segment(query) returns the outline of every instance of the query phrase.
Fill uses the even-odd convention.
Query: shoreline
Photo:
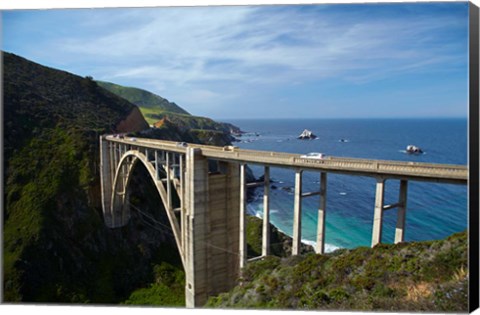
[[[247,215],[253,216],[263,220],[263,217],[257,212],[253,209],[252,205],[250,204],[254,202],[254,201],[247,203]],[[342,247],[327,243],[325,243],[325,253],[329,253],[333,252],[338,249],[342,249]],[[310,240],[302,238],[301,241],[302,244],[310,246],[314,249],[315,249],[317,242],[315,241]],[[287,233],[276,225],[272,220],[270,220],[270,224],[276,228],[279,232],[290,238],[294,237],[288,233]]]

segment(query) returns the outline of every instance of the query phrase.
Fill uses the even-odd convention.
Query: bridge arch
[[[208,296],[227,291],[235,286],[240,270],[239,257],[240,231],[240,212],[236,210],[243,201],[240,196],[240,168],[237,162],[214,160],[221,171],[209,172],[210,160],[203,153],[204,147],[180,146],[173,141],[161,146],[154,145],[154,140],[123,139],[107,135],[100,137],[100,169],[102,206],[105,224],[111,228],[121,227],[129,222],[130,216],[128,188],[132,180],[132,174],[139,163],[145,167],[156,188],[165,209],[185,272],[185,295],[187,307],[203,306]],[[178,207],[176,194],[180,203]]]
[[[112,183],[112,187],[110,209],[110,213],[104,213],[110,216],[110,220],[105,220],[112,222],[112,227],[121,227],[128,223],[130,216],[130,205],[127,190],[131,180],[133,172],[137,164],[141,163],[146,169],[156,188],[162,202],[168,218],[182,262],[185,269],[185,256],[182,250],[183,246],[182,237],[180,229],[180,225],[168,200],[170,191],[158,177],[158,171],[145,154],[138,150],[127,150],[120,158],[115,170]],[[170,185],[167,181],[166,185]]]

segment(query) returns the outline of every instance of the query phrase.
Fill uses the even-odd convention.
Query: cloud
[[[416,7],[412,5],[371,5],[361,6],[339,5],[315,5],[311,6],[252,6],[84,10],[74,13],[70,24],[65,23],[69,12],[55,11],[61,24],[61,30],[42,30],[52,35],[48,40],[34,43],[44,52],[42,58],[51,58],[50,64],[81,65],[88,74],[100,79],[152,90],[189,108],[209,104],[210,108],[220,108],[238,96],[267,94],[274,89],[281,91],[293,85],[301,91],[305,84],[323,82],[345,82],[356,85],[364,85],[399,76],[466,70],[467,56],[467,40],[466,10],[455,13],[431,10],[434,6]],[[49,25],[54,24],[54,12],[49,15]]]
[[[442,19],[438,20],[370,19],[366,16],[357,17],[346,15],[347,22],[339,20],[338,13],[332,16],[327,12],[302,12],[297,9],[285,10],[268,7],[215,7],[211,8],[170,8],[134,10],[122,16],[131,28],[114,28],[122,23],[118,16],[111,25],[104,26],[112,31],[108,34],[88,41],[71,39],[63,43],[63,50],[93,56],[109,64],[126,60],[132,61],[122,65],[122,70],[111,72],[112,78],[129,76],[137,78],[143,75],[147,80],[159,76],[173,84],[183,85],[187,82],[229,80],[261,83],[265,84],[297,78],[301,80],[335,77],[344,75],[348,78],[357,77],[356,71],[370,72],[375,75],[359,75],[359,82],[388,75],[390,71],[414,71],[420,68],[442,63],[447,59],[436,57],[446,54],[451,56],[456,53],[449,50],[448,44],[430,36],[454,22],[454,20]],[[392,64],[391,69],[385,69],[382,64]]]

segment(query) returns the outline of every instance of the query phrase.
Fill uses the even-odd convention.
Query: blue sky
[[[217,118],[340,118],[401,117],[466,117],[468,113],[468,2],[428,3],[342,4],[253,6],[111,9],[2,10],[3,49],[42,64],[84,76],[148,90],[175,102],[193,114]]]

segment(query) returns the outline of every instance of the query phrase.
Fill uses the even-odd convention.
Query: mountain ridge
[[[104,81],[95,81],[102,87],[138,106],[148,123],[154,128],[161,124],[165,119],[174,124],[181,130],[189,130],[197,135],[202,141],[206,141],[213,136],[218,137],[213,133],[218,132],[224,133],[224,138],[230,137],[230,141],[234,141],[233,135],[238,135],[243,132],[238,127],[228,123],[218,122],[208,117],[196,116],[191,114],[175,103],[171,102],[156,94],[146,90],[133,87],[128,87],[113,83]]]
[[[156,94],[141,88],[132,87],[128,87],[105,81],[96,81],[99,86],[125,99],[139,107],[147,120],[149,120],[150,111],[167,112],[175,113],[179,114],[190,115],[187,111],[176,104]]]

